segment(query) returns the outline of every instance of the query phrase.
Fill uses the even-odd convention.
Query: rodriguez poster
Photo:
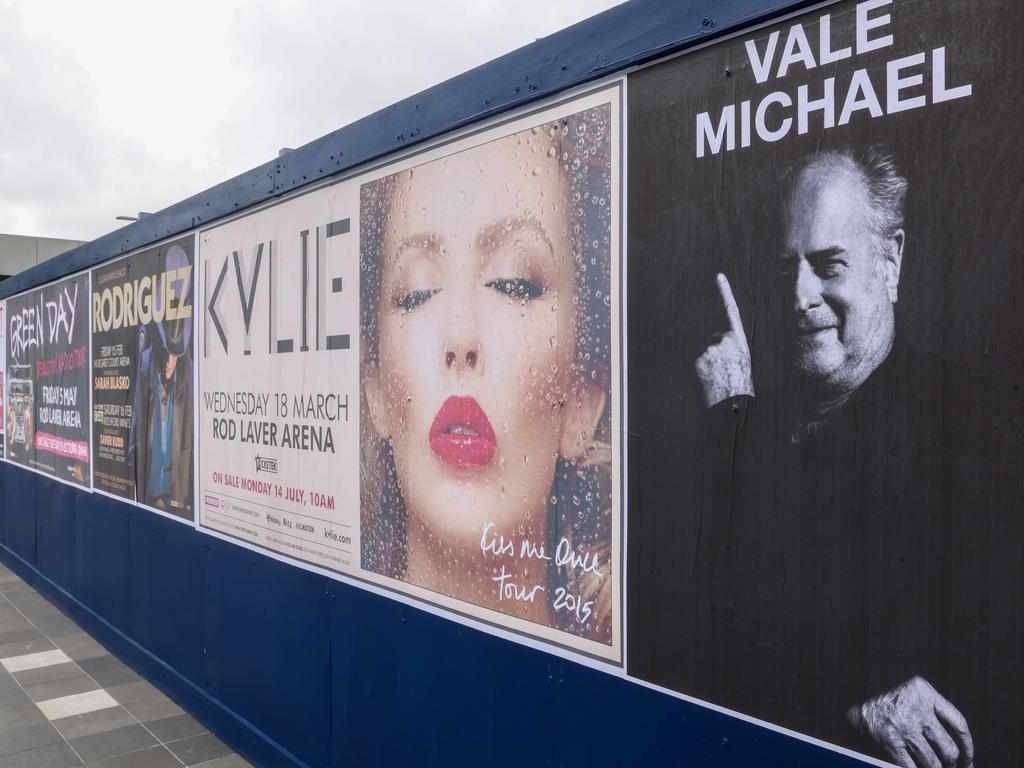
[[[199,259],[204,311],[200,377],[202,526],[499,626],[616,662],[621,661],[621,476],[619,358],[619,89],[611,88],[468,136],[357,178],[326,187],[202,233]]]
[[[90,276],[86,273],[7,299],[6,304],[6,453],[8,459],[71,483],[88,486],[90,472],[88,349],[89,324],[87,306]]]
[[[1019,303],[1024,287],[1024,207],[1017,191],[1024,166],[1018,65],[1024,58],[1020,4],[949,2],[841,2],[645,70],[630,82],[630,254],[630,304],[645,310],[631,314],[629,672],[648,681],[904,766],[1020,765],[1024,759],[1024,674],[1022,460],[1024,356]]]
[[[94,454],[93,487],[188,520],[193,520],[193,288],[194,238],[189,236],[105,265],[92,271],[93,448]]]

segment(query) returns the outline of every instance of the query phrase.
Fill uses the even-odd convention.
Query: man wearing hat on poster
[[[192,316],[169,319],[165,316],[160,322],[141,327],[139,337],[140,361],[133,416],[133,441],[137,499],[142,503],[187,518],[192,507],[193,405],[191,345]],[[181,246],[171,246],[165,256],[164,279],[192,263]],[[191,302],[191,281],[172,287],[178,306]]]

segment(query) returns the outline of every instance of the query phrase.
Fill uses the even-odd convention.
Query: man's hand
[[[973,768],[974,751],[972,738],[965,717],[929,683],[918,675],[902,684],[862,704],[851,706],[846,715],[854,726],[871,737],[895,763],[903,768]]]
[[[696,372],[704,391],[706,402],[709,408],[725,399],[738,395],[754,395],[749,348],[738,309],[727,278],[722,274],[718,274],[716,280],[729,324],[729,330],[722,334],[716,334],[718,341],[710,346],[695,362]]]

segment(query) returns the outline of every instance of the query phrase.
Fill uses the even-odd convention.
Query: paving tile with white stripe
[[[98,768],[179,768],[183,766],[210,768],[248,768],[252,767],[161,692],[112,655],[9,569],[0,564],[0,766],[32,766],[36,768],[72,768],[77,765]]]

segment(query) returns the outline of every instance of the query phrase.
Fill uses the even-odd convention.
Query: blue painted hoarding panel
[[[421,764],[480,765],[637,765],[748,766],[754,764],[798,766],[854,766],[859,761],[593,669],[510,642],[249,551],[114,499],[70,489],[76,500],[77,521],[49,534],[79,564],[77,593],[69,594],[41,571],[30,540],[4,535],[0,557],[101,641],[259,765],[316,766]],[[53,480],[3,464],[0,473],[5,499],[56,495]],[[51,515],[32,505],[17,516],[29,528],[53,523]]]

